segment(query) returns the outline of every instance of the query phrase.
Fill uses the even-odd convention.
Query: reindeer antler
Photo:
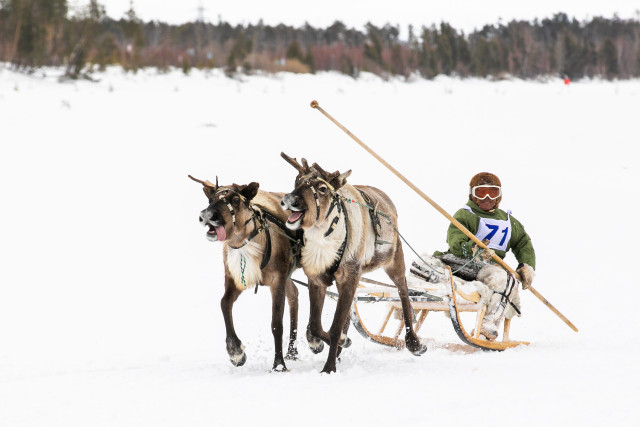
[[[213,190],[217,190],[218,187],[217,182],[218,184],[218,179],[216,175],[216,183],[215,185],[210,182],[207,180],[201,180],[197,179],[190,175],[187,176],[194,181],[199,183],[206,187],[212,188]]]
[[[302,158],[302,166],[297,160],[297,159],[290,157],[283,152],[281,152],[281,156],[290,164],[297,170],[301,173],[305,173],[309,171],[309,166],[305,158]]]
[[[336,171],[332,173],[328,173],[324,170],[316,163],[312,164],[312,169],[314,169],[318,171],[327,181],[330,181],[340,175],[340,171]]]

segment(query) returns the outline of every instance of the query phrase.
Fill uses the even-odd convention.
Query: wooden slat
[[[396,310],[395,307],[391,306],[384,322],[381,328],[380,329],[379,334],[383,334],[384,331],[394,311]]]
[[[486,306],[483,305],[481,309],[479,311],[476,320],[476,326],[474,334],[474,338],[478,339],[480,334],[481,327],[484,316],[486,313]]]
[[[503,338],[503,342],[509,342],[509,335],[511,319],[506,319],[505,317],[504,322],[504,327]]]
[[[418,319],[415,326],[414,327],[416,334],[418,333],[421,327],[429,312],[429,310],[425,309],[421,309],[420,312]]]
[[[448,304],[447,302],[439,302],[421,301],[416,302],[411,302],[412,307],[417,310],[420,310],[424,309],[432,311],[449,311]],[[465,312],[477,312],[484,305],[480,303],[475,303],[473,304],[462,304],[458,305],[458,310]],[[401,302],[393,302],[389,303],[401,309]]]

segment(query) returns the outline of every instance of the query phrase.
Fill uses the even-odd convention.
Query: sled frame
[[[503,327],[502,341],[489,341],[479,338],[480,327],[486,311],[486,306],[480,302],[480,296],[476,293],[466,294],[456,289],[451,270],[447,265],[448,277],[448,300],[434,301],[438,298],[429,298],[428,294],[417,296],[410,296],[411,304],[414,311],[414,331],[418,333],[430,312],[448,312],[457,335],[467,345],[484,350],[501,351],[521,345],[529,345],[527,341],[511,341],[509,337],[510,327],[510,319],[505,319]],[[386,346],[402,349],[405,345],[404,339],[401,337],[404,327],[402,323],[394,330],[389,331],[389,321],[394,316],[402,317],[402,308],[399,298],[393,298],[398,290],[374,288],[369,287],[361,283],[356,293],[351,310],[350,319],[355,329],[368,340]],[[359,304],[366,303],[377,303],[383,301],[389,302],[389,306],[381,326],[377,331],[366,326],[359,309]],[[460,319],[460,312],[475,312],[476,316],[474,336],[467,333]],[[462,298],[459,302],[456,294]]]

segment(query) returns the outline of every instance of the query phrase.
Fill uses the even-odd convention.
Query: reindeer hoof
[[[412,354],[414,354],[416,356],[420,356],[426,352],[428,348],[427,349],[427,345],[422,344],[418,350],[417,351],[413,351]]]
[[[427,351],[427,345],[419,339],[408,341],[405,342],[407,348],[413,355],[418,356],[422,355],[423,354]]]
[[[343,334],[339,343],[339,346],[343,348],[347,348],[351,346],[352,342],[352,340],[346,336],[344,335]]]
[[[284,363],[274,363],[274,365],[272,369],[272,372],[287,372],[289,371],[285,365]]]
[[[245,346],[238,339],[234,339],[230,337],[227,337],[226,342],[226,349],[230,358],[231,363],[236,367],[241,366],[246,362],[247,358],[245,351]]]
[[[296,348],[289,348],[287,353],[285,357],[285,360],[291,360],[295,361],[298,360],[298,352]]]
[[[321,353],[322,352],[324,348],[324,344],[322,341],[318,340],[318,342],[309,342],[309,346],[312,353],[317,354]]]
[[[243,352],[242,354],[234,357],[231,357],[230,360],[233,365],[237,367],[242,366],[244,365],[247,359],[246,353]]]
[[[309,328],[308,327],[306,334],[307,341],[309,345],[310,350],[315,354],[322,352],[324,348],[324,344],[322,340],[318,338],[311,333]]]
[[[332,364],[326,363],[321,373],[331,374],[336,372],[336,368],[335,364]]]

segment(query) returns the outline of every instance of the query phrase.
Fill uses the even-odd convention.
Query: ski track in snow
[[[359,81],[337,74],[225,77],[220,71],[158,74],[153,69],[127,75],[115,68],[97,76],[99,82],[57,82],[60,71],[49,69],[27,76],[0,67],[0,176],[2,200],[0,215],[0,426],[202,426],[258,423],[267,426],[446,424],[450,425],[634,425],[640,412],[636,403],[638,342],[633,309],[623,299],[638,286],[630,267],[636,264],[634,223],[625,219],[638,210],[639,169],[637,122],[640,81],[586,81],[564,86],[558,78],[544,82],[463,80],[444,78],[383,81],[366,73]],[[307,289],[300,288],[299,361],[287,361],[290,373],[272,373],[273,345],[270,329],[270,296],[266,289],[241,295],[234,309],[235,326],[249,356],[245,366],[235,369],[227,359],[219,301],[223,292],[221,245],[207,241],[196,217],[207,203],[200,186],[187,179],[187,174],[223,184],[258,181],[266,191],[292,190],[295,171],[280,158],[280,152],[317,162],[328,171],[353,169],[349,183],[378,186],[391,196],[399,212],[401,233],[422,253],[445,248],[446,220],[324,117],[308,106],[313,99],[451,214],[465,204],[468,181],[479,170],[495,172],[503,182],[502,208],[510,208],[533,238],[538,266],[534,287],[581,330],[576,334],[530,293],[522,293],[523,317],[512,322],[511,337],[531,341],[531,346],[502,352],[454,352],[433,346],[420,358],[366,341],[351,327],[352,347],[344,351],[336,375],[319,374],[327,354],[312,355],[304,338],[308,312]],[[422,330],[439,345],[459,342],[448,319],[432,312]],[[331,323],[335,302],[326,301],[324,327]],[[381,271],[366,276],[386,281]],[[405,247],[407,262],[415,256]],[[300,270],[293,277],[306,281]]]

